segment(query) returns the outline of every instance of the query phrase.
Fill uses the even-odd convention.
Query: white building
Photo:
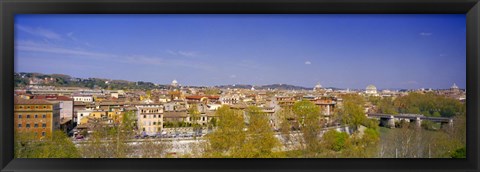
[[[79,102],[93,102],[93,96],[85,95],[79,95],[77,96],[73,96],[73,100]]]
[[[81,124],[82,118],[90,116],[90,114],[95,110],[89,109],[85,109],[83,110],[78,110],[76,111],[77,115],[77,120],[75,121],[79,124]]]
[[[366,93],[368,95],[374,95],[372,96],[378,95],[377,92],[377,88],[373,85],[368,85],[366,88],[365,94]]]
[[[179,85],[177,81],[177,80],[174,79],[171,84],[171,86],[176,87],[180,86]]]
[[[222,105],[223,104],[231,105],[239,103],[240,99],[240,96],[236,94],[225,94],[227,95],[223,95],[219,98]]]
[[[457,86],[455,82],[451,87],[451,89],[450,87],[451,91],[455,91],[458,92],[460,90],[458,86]]]
[[[318,91],[322,89],[322,85],[320,83],[316,83],[318,84],[313,88],[313,91]]]

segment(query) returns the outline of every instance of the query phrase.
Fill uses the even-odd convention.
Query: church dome
[[[318,90],[322,89],[322,85],[319,83],[317,83],[314,88],[314,90]]]
[[[172,86],[177,87],[179,85],[177,81],[177,80],[174,79],[171,84]]]
[[[368,85],[366,88],[366,90],[377,90],[377,88],[373,85]]]
[[[377,93],[377,88],[373,85],[368,85],[366,88],[365,94],[366,93],[367,94],[371,94],[376,95]]]
[[[453,89],[459,89],[459,87],[454,83],[452,87],[450,88]]]

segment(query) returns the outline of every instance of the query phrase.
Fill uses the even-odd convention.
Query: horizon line
[[[204,85],[187,85],[179,84],[180,86],[197,87],[218,87],[227,86],[244,85],[248,85],[254,87],[261,87],[269,85],[288,85],[297,87],[301,87],[307,89],[311,89],[315,88],[316,84],[315,86],[301,86],[293,84],[278,83],[262,84],[260,85],[254,84],[236,83],[234,84],[217,84],[208,86]],[[411,89],[399,87],[397,88],[393,87],[387,88],[379,88],[373,84],[369,84],[364,88],[356,88],[354,87],[350,88],[346,88],[331,86],[326,86],[328,87],[323,86],[320,88],[327,89],[332,88],[336,89],[345,90],[365,90],[368,85],[373,85],[378,88],[376,89],[379,90],[404,90],[429,89],[435,90],[444,89],[448,89],[452,87],[442,88],[434,88],[430,87],[430,88],[425,87],[415,88],[416,89],[410,88]],[[126,79],[112,79],[108,78],[92,77],[84,78],[80,77],[76,77],[68,74],[55,73],[47,74],[39,72],[14,72],[14,74],[17,73],[36,73],[46,75],[66,75],[72,77],[70,78],[87,79],[103,79],[112,81],[117,80],[121,80],[129,82],[147,82],[152,83],[156,85],[167,85],[165,86],[171,85],[171,83],[167,83],[163,84],[150,81],[133,81]],[[171,81],[176,80],[175,78]],[[461,89],[466,89],[464,88],[458,88]],[[455,84],[456,86],[456,83],[452,83]]]

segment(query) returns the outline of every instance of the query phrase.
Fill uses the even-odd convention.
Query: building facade
[[[14,102],[14,115],[15,130],[20,133],[34,133],[32,134],[39,138],[49,137],[55,129],[60,129],[60,108],[59,103],[53,103],[48,101],[35,99],[26,99],[15,97]]]
[[[151,105],[147,105],[137,106],[137,111],[138,123],[137,123],[139,130],[140,131],[144,134],[149,135],[153,135],[157,134],[161,132],[163,127],[163,106],[158,104],[155,104]]]

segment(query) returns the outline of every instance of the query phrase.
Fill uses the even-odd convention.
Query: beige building
[[[137,113],[138,121],[137,123],[139,131],[145,134],[150,135],[154,135],[161,132],[163,127],[163,105],[157,104],[154,104],[150,105],[145,105],[137,106]]]

